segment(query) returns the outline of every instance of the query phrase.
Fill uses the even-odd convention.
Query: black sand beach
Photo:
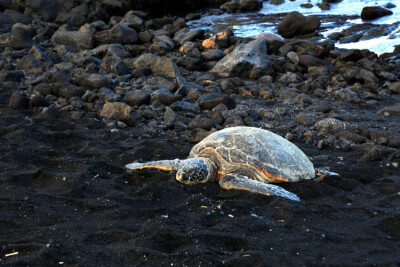
[[[28,55],[38,56],[27,48],[18,49],[2,43],[0,98],[0,264],[12,266],[71,265],[132,265],[223,266],[373,265],[394,266],[400,262],[400,110],[400,90],[396,89],[400,73],[397,62],[362,51],[352,51],[353,60],[341,55],[347,51],[324,46],[325,52],[318,55],[301,43],[292,44],[293,50],[300,55],[311,55],[325,62],[328,73],[323,69],[317,72],[304,62],[296,66],[284,56],[268,42],[269,56],[275,60],[271,71],[258,77],[224,77],[210,74],[206,59],[201,61],[202,69],[194,70],[181,62],[175,70],[158,71],[155,66],[135,68],[127,63],[130,73],[126,74],[96,64],[96,59],[86,57],[88,64],[72,60],[70,54],[58,52],[66,48],[51,41],[51,29],[57,26],[45,23],[36,27],[40,36],[34,39],[53,63],[41,56],[41,71],[37,72],[18,64]],[[175,174],[154,170],[126,171],[125,164],[136,161],[186,158],[194,144],[213,131],[235,125],[243,125],[265,128],[289,139],[309,156],[315,167],[324,167],[341,175],[322,179],[279,185],[301,197],[301,202],[220,188],[216,182],[190,186],[177,183]],[[104,103],[128,102],[124,96],[131,91],[162,90],[173,84],[170,93],[152,94],[150,99],[131,106],[129,118],[104,115]],[[91,72],[105,76],[111,92],[101,93],[100,88],[79,78]],[[130,55],[124,58],[135,60],[154,43],[142,40],[134,44],[123,44]],[[175,41],[176,46],[163,55],[159,47],[151,51],[158,56],[179,61],[180,42]],[[56,89],[62,83],[83,89],[82,93],[71,96]],[[225,106],[221,112],[206,108],[204,103],[213,99]],[[104,62],[114,53],[109,50],[95,55]],[[349,79],[347,73],[355,69],[369,71]],[[99,96],[90,101],[82,95],[89,90]],[[52,89],[52,93],[45,94],[38,84],[48,84]],[[166,117],[170,109],[173,113],[173,123]],[[197,118],[213,123],[210,128]],[[235,102],[234,108],[230,106],[227,96]],[[97,21],[85,15],[85,22]],[[214,98],[201,98],[207,94],[213,94]],[[36,21],[42,15],[33,12]],[[20,78],[16,78],[20,69],[24,70]],[[69,53],[76,54],[84,49],[77,49]],[[295,78],[284,75],[289,73],[297,74]],[[185,85],[178,85],[183,76]],[[145,32],[145,26],[136,30]],[[353,94],[343,88],[352,88]],[[280,46],[291,43],[285,40]],[[338,82],[339,75],[345,78]]]

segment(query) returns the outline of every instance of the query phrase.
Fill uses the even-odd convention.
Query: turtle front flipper
[[[128,164],[125,167],[128,169],[135,170],[139,169],[152,168],[167,171],[174,171],[178,170],[179,165],[180,161],[179,159],[174,159],[176,160],[170,160],[152,161],[144,163],[136,163],[136,162]]]
[[[295,201],[300,201],[300,199],[297,195],[286,190],[278,186],[261,182],[254,180],[250,179],[246,176],[234,173],[226,175],[219,180],[219,185],[226,190],[235,189],[241,190],[245,190],[261,194],[268,195],[268,196],[273,195],[283,197]]]

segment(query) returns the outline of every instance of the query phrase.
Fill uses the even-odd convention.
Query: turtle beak
[[[177,173],[176,176],[176,180],[182,183],[182,174],[181,173]]]
[[[181,183],[190,185],[195,184],[197,184],[197,182],[192,180],[187,174],[183,173],[177,173],[176,178],[176,180],[180,182]]]
[[[185,173],[177,173],[176,176],[176,180],[177,180],[182,183],[186,183],[191,180],[189,178]]]

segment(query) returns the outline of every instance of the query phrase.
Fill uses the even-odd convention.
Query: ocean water
[[[277,33],[277,21],[271,18],[278,15],[276,14],[288,13],[292,11],[297,11],[305,15],[348,16],[352,17],[338,24],[332,24],[332,22],[326,22],[321,25],[320,33],[327,36],[335,32],[339,32],[356,24],[364,23],[359,16],[364,6],[383,6],[391,1],[379,0],[344,0],[339,3],[334,3],[330,4],[331,10],[322,11],[316,4],[323,2],[320,0],[299,0],[293,1],[285,0],[285,3],[278,5],[272,5],[265,1],[263,7],[260,11],[253,13],[241,13],[203,16],[200,20],[190,21],[189,25],[192,27],[215,31],[219,28],[230,27],[234,30],[236,36],[243,37],[254,37],[258,34],[264,32],[270,32]],[[361,49],[366,48],[379,54],[393,51],[393,47],[400,44],[400,26],[389,35],[353,43],[342,44],[338,43],[335,45],[340,48],[357,48]],[[394,0],[392,2],[397,7],[390,9],[394,15],[385,16],[369,22],[375,24],[391,24],[400,21],[400,0]],[[304,8],[299,6],[304,3],[310,3],[315,6],[311,8]]]

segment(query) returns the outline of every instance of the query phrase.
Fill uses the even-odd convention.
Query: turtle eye
[[[181,174],[181,179],[183,182],[186,181],[190,181],[191,179],[189,178],[191,177],[184,173]]]
[[[176,178],[179,182],[183,183],[188,182],[192,181],[191,180],[190,176],[183,172],[179,172],[181,173],[177,173]]]

